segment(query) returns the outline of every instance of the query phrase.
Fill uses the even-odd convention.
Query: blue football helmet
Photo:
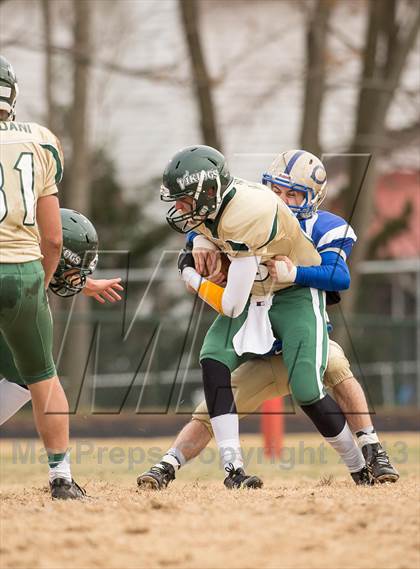
[[[304,195],[304,199],[301,205],[297,206],[293,205],[289,206],[298,219],[306,219],[312,217],[326,196],[327,176],[325,168],[323,164],[315,155],[303,150],[290,150],[279,155],[273,162],[266,173],[262,175],[262,183],[274,189],[273,186],[279,186],[300,192]]]

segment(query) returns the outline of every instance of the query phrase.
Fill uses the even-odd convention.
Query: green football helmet
[[[97,233],[92,223],[83,215],[73,210],[62,208],[60,209],[63,233],[63,246],[60,261],[51,281],[49,287],[57,295],[63,297],[68,297],[73,296],[81,291],[86,284],[87,277],[92,274],[96,267],[98,259],[98,238]]]
[[[8,118],[5,120],[12,121],[15,119],[15,107],[17,98],[19,91],[16,76],[12,66],[7,59],[0,55],[0,110],[5,110],[8,114]]]
[[[194,198],[190,211],[184,212],[177,210],[175,205],[169,209],[166,218],[170,226],[178,232],[186,233],[201,224],[210,216],[216,214],[221,204],[223,195],[233,179],[229,171],[225,157],[217,150],[208,146],[198,145],[185,148],[177,152],[168,164],[163,174],[163,179],[161,187],[161,200],[169,202],[173,202],[188,196]]]

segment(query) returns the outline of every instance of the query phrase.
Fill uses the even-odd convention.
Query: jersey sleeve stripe
[[[264,244],[257,248],[260,249],[268,245],[275,237],[277,233],[278,227],[278,206],[277,206],[271,230],[268,239]]]
[[[320,254],[324,253],[327,250],[336,249],[344,252],[346,256],[346,260],[350,256],[352,249],[354,245],[354,240],[347,238],[345,239],[338,239],[331,242],[317,249]]]
[[[56,163],[56,168],[55,183],[57,184],[61,182],[63,174],[63,168],[59,154],[58,150],[53,145],[49,144],[41,144],[41,147],[51,152]]]
[[[334,252],[341,256],[345,262],[347,259],[347,255],[345,251],[341,248],[335,247],[329,247],[322,250],[322,253],[329,252]]]
[[[329,231],[324,234],[318,242],[317,247],[320,248],[323,246],[328,245],[335,240],[340,239],[350,239],[357,242],[357,237],[350,225],[344,224]]]
[[[354,240],[350,238],[346,237],[348,238],[341,238],[335,239],[321,246],[318,246],[317,249],[319,252],[323,252],[326,248],[330,248],[334,247],[335,248],[348,250],[353,248],[354,244]]]

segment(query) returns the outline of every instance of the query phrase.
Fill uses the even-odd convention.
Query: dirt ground
[[[35,447],[36,460],[24,451],[35,448],[26,441],[2,441],[0,477],[1,500],[0,533],[0,568],[7,568],[181,568],[265,568],[418,569],[420,565],[420,531],[418,435],[411,433],[385,436],[389,452],[399,468],[401,479],[397,484],[363,488],[355,486],[333,454],[320,446],[321,440],[315,435],[289,435],[285,441],[285,457],[274,465],[252,453],[261,443],[259,437],[246,437],[243,442],[246,456],[251,456],[249,471],[261,475],[265,483],[264,488],[256,491],[228,491],[221,485],[222,475],[211,451],[179,472],[178,479],[163,492],[137,491],[135,479],[162,449],[168,448],[170,439],[116,440],[83,441],[73,452],[75,477],[91,497],[84,502],[52,502],[45,487],[46,466],[38,456],[39,446]]]

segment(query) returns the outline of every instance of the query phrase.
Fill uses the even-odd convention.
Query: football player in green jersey
[[[66,285],[73,283],[74,289],[79,288],[88,278],[85,267],[80,267],[80,276],[67,274],[67,269],[54,276],[60,262],[63,238],[57,186],[61,180],[63,171],[63,155],[59,141],[48,129],[35,123],[14,122],[18,85],[13,68],[5,58],[0,57],[0,289],[0,333],[5,351],[0,358],[1,366],[7,368],[4,375],[26,385],[30,391],[36,427],[48,454],[51,497],[59,499],[82,499],[85,493],[72,478],[69,457],[69,429],[68,402],[57,375],[52,353],[53,326],[46,290],[51,282],[57,285],[57,291],[62,290],[61,281]],[[93,283],[91,295],[101,297],[101,285]],[[15,371],[6,365],[11,356]],[[107,286],[103,291],[112,296]]]
[[[290,390],[294,398],[322,434],[341,456],[352,473],[364,468],[363,455],[356,445],[341,409],[325,391],[322,381],[328,355],[328,339],[325,315],[325,292],[313,288],[297,286],[293,281],[275,282],[268,271],[267,262],[279,255],[287,257],[296,265],[304,267],[319,266],[322,259],[289,208],[268,187],[230,176],[224,156],[215,149],[199,145],[180,150],[169,163],[164,173],[161,194],[163,200],[176,203],[168,212],[167,220],[173,228],[185,233],[193,228],[228,255],[230,262],[225,289],[200,276],[195,269],[191,254],[180,255],[178,266],[183,279],[204,300],[219,312],[219,316],[208,331],[200,355],[205,395],[213,432],[228,476],[225,480],[226,487],[238,486],[261,487],[259,477],[245,475],[238,433],[238,415],[232,390],[231,375],[241,364],[258,354],[266,354],[276,338],[282,341],[283,355],[289,378]],[[321,186],[326,183],[326,176],[316,170],[315,182]],[[287,165],[292,168],[300,152]]]
[[[73,210],[60,208],[63,231],[63,247],[59,263],[48,288],[60,297],[71,297],[79,293],[92,298],[103,304],[107,301],[112,303],[121,300],[120,293],[123,289],[120,278],[104,279],[95,279],[90,276],[95,270],[98,259],[98,238],[93,224],[83,215]],[[22,380],[13,358],[13,354],[0,332],[0,376],[5,378],[0,380],[0,426],[17,413],[23,406],[31,400],[31,392]]]

